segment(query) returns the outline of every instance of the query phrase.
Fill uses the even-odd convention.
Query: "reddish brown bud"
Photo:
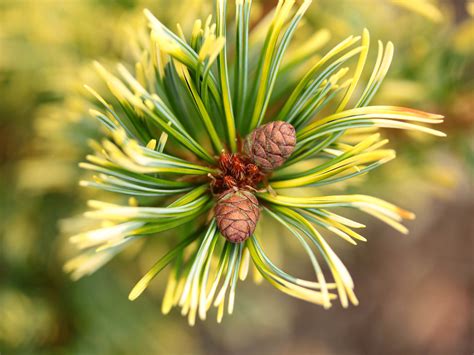
[[[219,159],[219,165],[220,169],[224,171],[228,170],[231,165],[232,159],[232,155],[224,152],[222,152]]]
[[[252,132],[249,135],[246,139],[244,147],[245,153],[264,171],[271,171],[282,165],[292,153],[295,147],[296,141],[296,135],[294,127],[290,124],[282,121],[274,121],[257,128]]]
[[[226,189],[232,188],[238,185],[237,184],[236,180],[231,176],[227,175],[223,177],[223,181],[224,187],[228,188]]]
[[[245,165],[239,157],[238,155],[232,155],[231,164],[231,173],[236,176],[240,176],[239,177],[244,173],[245,169]]]
[[[248,164],[246,168],[246,173],[252,176],[254,176],[260,174],[260,169],[254,164]]]
[[[250,192],[245,190],[231,189],[221,194],[218,199],[215,209],[215,213],[218,227],[221,233],[229,242],[236,243],[240,243],[246,240],[254,231],[260,214],[258,202],[257,198]]]

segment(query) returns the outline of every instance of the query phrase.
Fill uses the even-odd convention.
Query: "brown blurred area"
[[[374,38],[393,39],[397,49],[392,73],[385,84],[395,91],[381,92],[379,99],[445,114],[448,137],[443,140],[421,139],[403,134],[389,134],[401,158],[351,190],[380,196],[415,212],[418,218],[408,224],[410,235],[404,236],[371,219],[365,219],[367,243],[350,247],[335,239],[330,241],[353,276],[360,305],[343,310],[338,304],[328,310],[290,298],[266,284],[256,286],[249,280],[239,284],[234,315],[225,317],[219,326],[212,318],[191,328],[176,310],[164,317],[160,311],[165,274],[136,302],[129,302],[126,295],[162,248],[153,246],[140,257],[130,251],[92,276],[75,283],[62,272],[65,238],[59,237],[58,221],[81,212],[85,196],[77,186],[75,170],[48,184],[48,173],[36,176],[35,165],[27,164],[43,156],[45,149],[38,136],[40,114],[45,106],[62,105],[77,67],[87,66],[93,58],[120,58],[124,54],[113,32],[122,24],[135,24],[143,7],[150,7],[157,16],[172,23],[183,13],[185,2],[118,0],[0,0],[0,354],[152,354],[359,355],[419,355],[466,355],[474,353],[474,66],[474,38],[464,28],[472,19],[466,10],[468,2],[446,0],[439,2],[445,21],[436,23],[386,1],[367,0],[315,1],[307,25],[331,30],[334,42],[368,25]],[[290,250],[279,256],[281,264],[309,276],[309,265],[300,260],[296,251]],[[402,81],[421,94],[410,96],[396,91]],[[264,1],[261,13],[269,10],[276,1]],[[65,159],[60,153],[53,151],[47,159]],[[209,8],[195,1],[193,7],[205,12]],[[412,28],[397,28],[397,22],[414,24]],[[30,182],[45,179],[46,188]],[[468,43],[467,47],[453,47],[458,43]],[[52,181],[57,171],[50,170]],[[75,160],[68,165],[76,168]],[[185,15],[193,17],[190,9]]]

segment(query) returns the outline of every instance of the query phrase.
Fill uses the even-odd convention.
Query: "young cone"
[[[264,171],[270,172],[282,165],[292,153],[295,147],[296,141],[296,137],[295,128],[289,123],[281,121],[274,121],[257,128],[249,134],[245,141],[244,148],[246,154]]]
[[[215,213],[218,227],[221,233],[229,242],[236,243],[241,243],[250,237],[254,231],[260,214],[258,201],[254,195],[249,191],[235,188],[226,191],[219,196],[215,209]]]

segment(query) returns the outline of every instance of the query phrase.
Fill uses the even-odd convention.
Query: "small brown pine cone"
[[[295,147],[296,141],[296,134],[295,129],[291,124],[281,121],[274,121],[257,128],[249,134],[245,141],[244,148],[245,153],[264,171],[268,172],[273,170],[282,165],[292,153]]]
[[[222,235],[229,241],[233,243],[240,243],[246,240],[254,232],[260,213],[258,201],[252,193],[246,190],[231,189],[222,193],[218,198],[215,208],[215,213],[218,227]]]

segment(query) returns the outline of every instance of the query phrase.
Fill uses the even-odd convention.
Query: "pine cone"
[[[233,243],[240,243],[244,241],[254,232],[260,213],[258,201],[254,195],[250,192],[245,190],[232,189],[226,191],[219,196],[215,209],[215,213],[218,227],[222,235],[229,241]]]
[[[282,121],[274,121],[257,128],[249,134],[245,142],[244,147],[245,153],[264,171],[271,171],[282,165],[292,153],[295,147],[296,141],[296,135],[294,127],[290,124]]]

